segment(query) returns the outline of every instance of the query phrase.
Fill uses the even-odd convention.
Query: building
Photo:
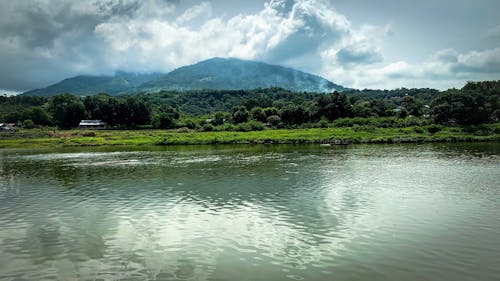
[[[81,120],[78,127],[84,129],[104,129],[108,128],[108,124],[100,120]]]
[[[14,123],[0,123],[0,131],[3,131],[16,130],[16,124]]]

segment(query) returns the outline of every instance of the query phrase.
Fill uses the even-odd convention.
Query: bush
[[[419,134],[421,134],[425,132],[423,128],[421,127],[416,127],[412,130],[415,132]]]
[[[249,121],[249,122],[238,124],[235,128],[236,131],[246,132],[255,131],[261,131],[265,129],[265,127],[261,122],[253,121]]]
[[[328,120],[324,119],[322,119],[317,123],[317,127],[322,128],[327,128],[329,124]]]
[[[442,126],[435,124],[427,126],[427,131],[432,134],[433,134],[442,130]]]
[[[201,129],[202,131],[207,132],[214,131],[214,126],[210,124],[204,124]]]
[[[267,118],[267,122],[270,126],[274,128],[278,128],[281,127],[282,121],[281,123],[281,118],[277,115],[272,115]]]
[[[181,119],[176,123],[177,127],[186,127],[193,130],[197,128],[197,124],[196,122],[197,120],[192,118],[188,118],[186,119]]]
[[[87,131],[89,132],[85,132],[81,135],[84,137],[95,137],[96,135],[96,133],[92,131]]]
[[[28,119],[24,121],[23,120],[22,127],[27,129],[31,129],[36,127],[35,123],[30,119]]]

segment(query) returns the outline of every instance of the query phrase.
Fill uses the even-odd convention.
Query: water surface
[[[500,147],[496,143],[483,144],[461,144],[322,147],[317,145],[295,146],[238,146],[142,148],[86,148],[26,150],[20,149],[0,150],[0,280],[498,280],[500,272]]]

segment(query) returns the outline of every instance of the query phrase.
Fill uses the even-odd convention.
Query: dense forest
[[[486,81],[484,82],[469,82],[463,88],[440,91],[433,89],[357,90],[327,94],[293,92],[279,88],[273,88],[249,90],[217,90],[165,91],[149,94],[144,93],[114,97],[103,93],[98,95],[81,97],[69,94],[61,94],[50,98],[30,96],[0,96],[0,122],[17,123],[20,127],[30,128],[42,126],[54,126],[64,129],[75,128],[82,119],[101,119],[115,128],[185,128],[207,131],[217,130],[236,131],[262,130],[267,127],[276,128],[295,128],[368,125],[387,127],[414,125],[427,125],[434,124],[466,126],[497,122],[500,117],[499,103],[500,97],[500,81]]]

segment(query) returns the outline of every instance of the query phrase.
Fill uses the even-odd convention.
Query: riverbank
[[[248,132],[199,132],[186,129],[168,130],[104,130],[100,131],[78,130],[57,130],[39,129],[21,130],[14,132],[0,132],[0,148],[62,146],[145,145],[213,144],[291,143],[351,144],[358,143],[396,143],[429,142],[496,141],[500,141],[500,123],[473,129],[457,127],[421,127],[391,128],[355,127],[330,128],[292,129],[267,130]]]

